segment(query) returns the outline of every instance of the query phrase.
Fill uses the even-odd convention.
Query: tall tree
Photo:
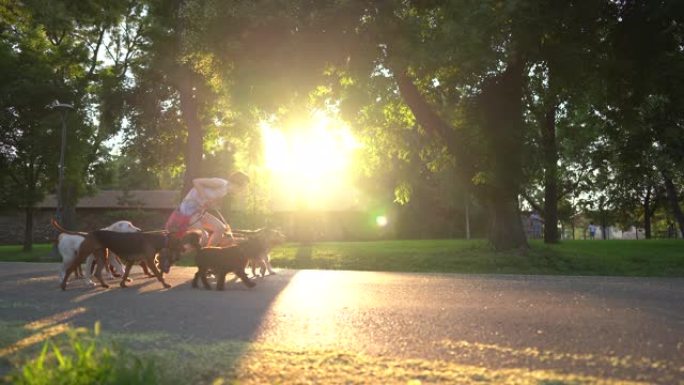
[[[389,69],[396,82],[399,95],[409,108],[422,130],[435,136],[454,158],[462,183],[474,183],[489,215],[489,237],[493,245],[500,250],[527,246],[520,219],[517,197],[520,188],[522,152],[522,93],[525,82],[524,70],[526,66],[525,55],[521,49],[517,27],[508,22],[512,13],[519,11],[486,6],[478,7],[455,1],[444,4],[383,3],[370,18],[374,24],[367,27],[374,42],[379,45],[381,55],[376,61],[376,67]],[[463,150],[471,145],[471,150]]]
[[[562,152],[565,142],[587,135],[578,131],[585,131],[591,119],[584,111],[602,103],[604,92],[599,70],[601,61],[605,61],[604,37],[611,24],[611,8],[607,2],[593,2],[569,1],[551,6],[538,2],[530,2],[528,19],[530,28],[536,28],[540,33],[529,36],[537,40],[529,42],[530,81],[527,88],[526,107],[528,124],[536,126],[537,135],[533,135],[535,145],[526,149],[539,152],[538,163],[527,164],[526,168],[541,167],[541,182],[544,192],[542,209],[545,222],[544,239],[547,244],[559,242],[557,204],[567,192],[563,182],[567,174],[563,169],[571,166]],[[584,122],[577,120],[581,117],[586,118]],[[568,125],[571,118],[574,124]]]
[[[631,160],[653,159],[655,167],[661,174],[671,210],[679,224],[680,230],[684,235],[684,217],[679,202],[678,189],[673,181],[684,163],[684,137],[681,133],[684,128],[684,84],[681,72],[684,67],[684,56],[681,49],[684,38],[684,4],[677,1],[645,2],[627,0],[616,3],[618,22],[609,35],[611,61],[606,74],[609,86],[609,99],[612,105],[607,112],[611,137],[618,143],[623,136],[630,145],[622,147]]]
[[[79,93],[78,89],[68,82],[78,70],[77,60],[82,57],[82,51],[75,48],[61,49],[45,31],[42,25],[35,23],[27,9],[10,3],[0,7],[0,71],[3,78],[0,82],[0,168],[12,181],[8,185],[15,199],[11,202],[24,208],[26,214],[24,244],[24,251],[32,248],[33,228],[33,208],[55,184],[59,152],[54,151],[54,143],[60,141],[61,121],[46,106],[56,99],[67,100],[72,96]],[[81,124],[73,114],[68,122],[76,133],[89,131],[89,126]],[[78,140],[72,140],[74,147],[78,148]]]
[[[47,110],[46,105],[56,100],[73,105],[75,110],[68,112],[65,163],[64,187],[60,194],[72,213],[78,197],[91,190],[98,177],[102,162],[106,157],[104,142],[117,132],[120,126],[107,113],[116,109],[110,103],[119,83],[125,81],[116,59],[121,56],[132,57],[133,50],[112,46],[131,36],[117,36],[122,16],[134,13],[133,1],[90,0],[82,2],[56,1],[47,3],[39,1],[5,2],[0,6],[0,32],[2,39],[10,48],[2,53],[10,61],[19,60],[19,66],[8,67],[4,74],[11,75],[3,85],[6,89],[3,110],[8,113],[4,130],[9,130],[15,141],[6,148],[23,148],[40,155],[22,164],[38,165],[45,159],[60,155],[54,151],[54,143],[60,141],[59,136],[62,126],[59,112]],[[20,191],[25,188],[38,192],[22,195],[31,198],[25,204],[30,207],[55,185],[58,160],[50,159],[52,163],[24,175],[33,175],[14,187]],[[27,211],[26,247],[30,247],[32,228],[31,217]],[[115,61],[115,65],[103,64],[102,57],[106,47],[109,58]],[[32,106],[21,105],[32,92]],[[31,147],[20,147],[19,142],[31,141]],[[5,160],[10,163],[20,159],[9,156]],[[50,134],[51,142],[44,140],[46,134]],[[73,216],[66,215],[67,223]]]

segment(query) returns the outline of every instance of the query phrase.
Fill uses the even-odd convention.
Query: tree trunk
[[[643,203],[644,213],[644,219],[645,239],[651,239],[651,218],[652,214],[651,207],[651,187],[649,186]],[[638,228],[636,230],[637,235],[638,237]]]
[[[35,163],[35,157],[32,156],[29,161],[28,167],[24,170],[26,178],[26,187],[27,189],[23,198],[25,205],[25,226],[23,247],[23,251],[27,252],[32,250],[33,236],[33,211],[37,200],[36,187],[36,179],[37,181]]]
[[[199,113],[199,103],[195,94],[195,90],[192,71],[184,67],[180,72],[181,76],[178,89],[180,96],[180,102],[182,115],[187,129],[187,139],[185,151],[185,159],[186,171],[185,169],[183,188],[181,194],[181,198],[185,196],[192,187],[192,180],[200,176],[203,154],[203,133]]]
[[[575,218],[573,217],[571,218],[572,236],[572,240],[575,240],[576,238],[575,231],[576,233]]]
[[[23,247],[23,252],[28,252],[32,250],[33,236],[33,214],[34,208],[29,204],[25,209],[25,227]]]
[[[465,192],[465,221],[466,239],[469,240],[471,239],[470,226],[469,202],[469,194]]]
[[[521,223],[517,200],[522,172],[522,88],[524,63],[520,60],[512,59],[503,73],[487,81],[477,102],[484,135],[487,139],[487,155],[490,159],[489,169],[481,171],[489,172],[493,179],[483,188],[487,191],[483,200],[489,215],[490,230],[489,240],[497,250],[504,250],[529,247]],[[404,70],[392,68],[402,98],[411,110],[417,121],[426,131],[441,138],[459,165],[459,173],[463,181],[470,181],[474,173],[473,159],[468,159],[459,147],[465,145],[451,125],[442,119],[427,102]]]
[[[520,192],[520,186],[523,175],[522,170],[523,137],[522,100],[524,62],[518,58],[512,58],[509,62],[506,71],[484,83],[477,104],[480,115],[481,127],[487,144],[488,170],[492,176],[492,181],[486,183],[485,188],[490,190],[488,194],[490,199],[488,210],[490,217],[490,239],[496,250],[523,249],[529,248],[522,225],[517,196]]]
[[[500,251],[514,249],[524,249],[528,247],[519,211],[517,205],[517,196],[513,194],[504,195],[501,190],[496,190],[487,196],[486,206],[489,219],[489,232],[488,236],[490,241],[496,250]]]
[[[555,123],[557,106],[554,104],[545,114],[541,135],[544,160],[544,187],[545,191],[544,206],[544,243],[559,243],[559,237],[557,225],[558,221],[558,211],[557,207],[558,197],[558,156],[556,138],[556,127]]]
[[[680,233],[684,238],[684,215],[679,204],[678,196],[676,188],[672,180],[666,171],[661,172],[663,177],[665,185],[667,195],[667,199],[671,207],[674,216],[678,223],[680,231]]]
[[[602,208],[601,210],[601,226],[602,240],[606,240],[607,238],[607,220],[605,212]]]

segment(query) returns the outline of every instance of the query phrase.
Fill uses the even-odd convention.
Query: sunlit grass
[[[169,383],[168,379],[163,380],[154,360],[142,359],[116,346],[99,340],[99,323],[96,323],[95,328],[92,334],[83,329],[71,329],[67,330],[67,339],[49,339],[44,342],[40,351],[35,357],[28,359],[5,378],[10,383],[20,385],[64,385],[95,384],[148,384]],[[64,324],[59,324],[64,330],[69,328]]]
[[[319,383],[342,384],[352,383],[375,384],[408,384],[412,385],[429,384],[509,384],[530,385],[546,384],[565,385],[596,384],[644,384],[646,383],[572,374],[563,374],[549,370],[533,370],[526,368],[493,369],[477,365],[466,365],[440,360],[406,359],[384,356],[372,356],[355,352],[331,350],[305,350],[295,351],[276,346],[253,346],[240,362],[235,376],[240,384],[285,383]]]
[[[531,241],[531,248],[525,255],[518,252],[497,252],[484,240],[408,240],[403,241],[351,242],[330,242],[309,244],[289,244],[272,251],[271,258],[274,266],[297,269],[329,269],[410,272],[493,273],[508,274],[559,274],[582,275],[650,276],[684,276],[684,242],[675,240],[631,241],[567,241],[557,245],[546,245],[539,241]]]
[[[518,367],[513,364],[495,368],[480,364],[463,364],[458,359],[448,360],[415,359],[389,355],[374,356],[364,353],[336,349],[296,348],[282,345],[275,341],[268,343],[256,343],[228,340],[211,342],[205,341],[187,342],[180,337],[157,333],[104,333],[100,336],[78,329],[69,331],[65,337],[53,339],[43,345],[41,349],[32,349],[14,360],[15,370],[11,376],[4,378],[12,383],[37,384],[119,383],[134,384],[176,383],[181,384],[226,384],[309,383],[342,384],[353,383],[376,384],[517,384],[524,385],[553,384],[562,385],[595,384],[640,384],[638,382],[615,378],[582,374],[582,367],[591,368],[594,362],[608,362],[613,366],[628,369],[644,370],[648,368],[662,372],[662,379],[670,378],[673,369],[666,362],[655,368],[652,362],[625,357],[579,356],[554,352],[540,352],[534,349],[517,349],[505,346],[472,344],[464,341],[441,341],[434,349],[446,349],[456,356],[495,357],[495,362],[513,362],[522,357],[526,367]],[[529,363],[536,360],[576,368],[572,373],[528,368]],[[13,327],[5,328],[1,334],[12,333]]]
[[[325,242],[309,244],[290,243],[276,248],[271,254],[272,262],[275,267],[298,269],[328,269],[374,271],[468,273],[598,275],[623,276],[684,276],[684,240],[657,240],[565,241],[557,245],[547,245],[539,241],[530,241],[531,249],[525,254],[514,252],[495,252],[486,240],[450,240],[413,240],[354,242]],[[51,252],[51,244],[35,245],[33,254],[20,253],[21,246],[0,246],[0,261],[39,261]],[[181,265],[193,265],[193,259],[182,260]]]

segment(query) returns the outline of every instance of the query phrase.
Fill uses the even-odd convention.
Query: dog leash
[[[213,210],[218,214],[219,218],[223,223],[223,224],[228,225],[228,223],[227,222],[218,208],[214,208]]]
[[[197,219],[192,222],[191,221],[188,225],[188,227],[190,227],[194,225],[200,221],[207,212],[206,208],[201,211],[201,213],[198,217],[197,215]]]

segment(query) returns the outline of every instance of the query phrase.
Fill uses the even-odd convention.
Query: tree
[[[11,169],[18,164],[34,170],[22,172],[23,180],[15,179],[14,193],[26,197],[27,217],[25,248],[30,248],[32,228],[32,208],[55,184],[59,152],[54,152],[54,143],[60,143],[61,120],[58,113],[45,107],[56,99],[73,105],[74,111],[68,113],[64,187],[61,196],[65,197],[66,213],[72,213],[78,197],[92,190],[92,184],[99,178],[105,153],[104,142],[118,131],[121,126],[110,117],[110,112],[116,109],[110,103],[113,99],[106,92],[118,89],[114,75],[119,62],[111,66],[103,65],[100,59],[103,47],[107,48],[110,58],[115,58],[110,49],[119,40],[116,35],[122,14],[134,7],[133,2],[113,2],[101,0],[93,0],[76,3],[65,1],[43,2],[39,1],[5,2],[0,7],[1,18],[0,33],[5,44],[3,54],[7,81],[3,82],[4,90],[2,104],[4,116],[3,124],[5,153],[5,167]],[[69,227],[73,224],[73,215],[64,217]],[[129,58],[133,51],[129,49],[126,54]],[[120,49],[115,55],[124,55]]]
[[[55,50],[40,27],[30,23],[26,12],[12,7],[2,7],[0,11],[6,23],[0,24],[0,77],[0,169],[10,180],[7,186],[11,192],[8,203],[17,205],[24,208],[26,216],[25,227],[24,250],[28,251],[32,248],[33,212],[34,205],[41,201],[45,193],[54,186],[59,154],[54,151],[49,151],[59,139],[61,124],[46,107],[52,100],[71,94],[72,90],[54,70],[55,65],[64,63],[64,55],[74,53]],[[71,119],[68,123],[75,123],[76,119]],[[77,130],[79,125],[73,124]]]
[[[217,132],[228,131],[237,126],[235,116],[229,103],[229,89],[232,61],[221,62],[216,54],[208,49],[217,38],[213,30],[206,31],[207,27],[231,27],[242,14],[240,10],[252,7],[247,4],[222,4],[188,0],[171,2],[151,1],[146,9],[148,26],[144,34],[145,48],[148,54],[145,58],[134,63],[132,69],[137,82],[129,91],[127,99],[127,116],[131,123],[127,131],[129,142],[123,151],[139,161],[142,166],[159,174],[170,168],[172,176],[182,175],[181,196],[192,188],[192,180],[208,172],[206,157],[211,157],[215,148],[221,148],[223,140]],[[212,21],[212,17],[226,16],[221,10],[235,16],[225,24],[217,24]],[[221,42],[228,45],[235,40],[236,30],[219,37]]]
[[[396,82],[396,90],[410,110],[421,130],[438,139],[455,161],[461,182],[472,187],[482,199],[490,218],[489,237],[496,248],[501,250],[526,246],[517,206],[522,174],[522,91],[526,80],[524,73],[526,67],[525,34],[530,32],[514,21],[519,12],[523,13],[525,5],[500,8],[491,4],[477,5],[454,1],[446,3],[399,3],[385,2],[360,19],[369,21],[358,29],[368,32],[361,40],[372,41],[380,48],[370,69],[372,82],[373,72],[381,74],[374,77],[380,80],[383,70],[388,70]],[[383,100],[379,97],[371,102]]]
[[[623,148],[630,160],[652,159],[652,166],[646,168],[650,174],[653,166],[662,177],[670,208],[679,224],[680,230],[684,235],[684,215],[679,204],[678,188],[673,182],[683,163],[684,143],[681,133],[684,122],[684,95],[681,71],[684,66],[684,57],[681,53],[681,42],[684,37],[684,4],[676,1],[653,2],[622,1],[617,3],[618,22],[609,35],[611,61],[607,73],[609,97],[612,105],[607,112],[611,137],[614,141],[628,143]]]
[[[576,182],[568,181],[572,174],[581,174],[583,167],[578,169],[575,160],[564,155],[564,147],[577,136],[584,140],[587,130],[595,131],[590,125],[592,117],[588,113],[598,104],[603,103],[603,85],[599,70],[601,61],[605,60],[603,37],[611,25],[610,7],[607,2],[586,2],[568,1],[550,6],[540,2],[528,2],[524,9],[530,11],[523,15],[522,28],[526,29],[525,50],[529,64],[529,81],[526,88],[525,103],[525,120],[528,126],[526,151],[532,153],[525,165],[526,173],[543,188],[543,197],[533,198],[530,190],[525,195],[535,200],[534,204],[543,214],[546,225],[544,229],[544,239],[547,244],[559,242],[558,226],[558,202],[564,199]]]

